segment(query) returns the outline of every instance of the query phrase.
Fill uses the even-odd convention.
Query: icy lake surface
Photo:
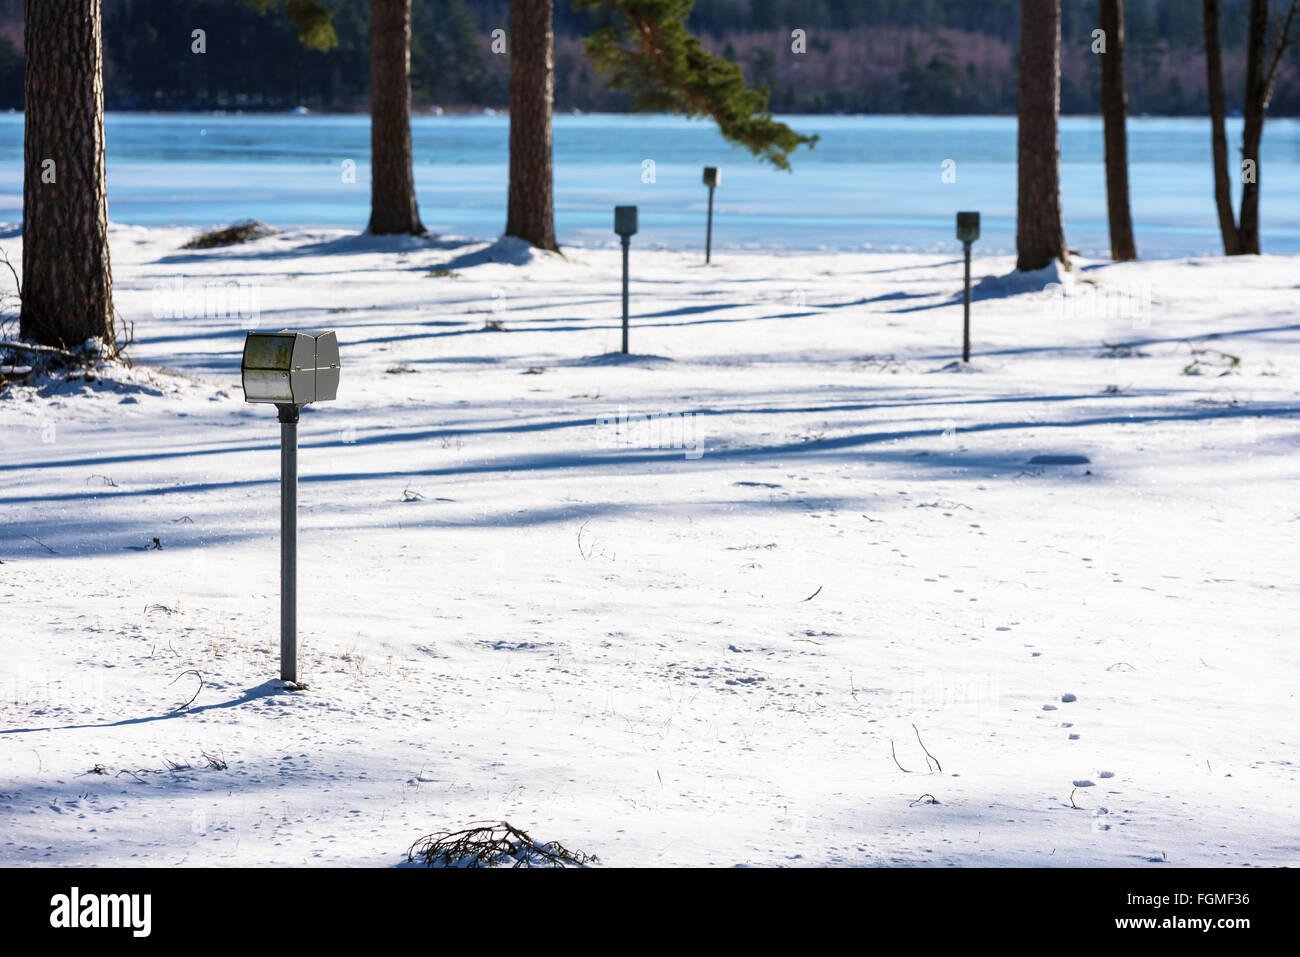
[[[603,115],[555,116],[555,202],[560,242],[584,244],[612,241],[610,206],[633,202],[641,207],[640,245],[671,248],[702,247],[707,193],[699,178],[702,165],[721,166],[714,243],[724,248],[938,251],[952,244],[954,210],[983,211],[983,253],[1004,253],[1014,245],[1016,118],[1012,117],[805,116],[786,118],[798,131],[822,136],[815,150],[796,153],[793,173],[777,172],[725,143],[709,124],[672,117]],[[210,225],[252,216],[281,227],[308,225],[354,227],[365,225],[369,201],[369,120],[365,115],[108,115],[110,219],[136,225]],[[1133,208],[1140,251],[1147,259],[1219,252],[1212,189],[1207,119],[1133,118],[1129,124]],[[420,115],[413,122],[418,197],[424,223],[435,232],[494,237],[504,227],[508,117]],[[1086,256],[1108,253],[1101,119],[1070,116],[1060,124],[1067,239]],[[1300,252],[1300,121],[1271,118],[1266,128],[1262,168],[1264,246],[1270,252]],[[22,115],[0,116],[0,220],[21,218]],[[1241,120],[1229,120],[1230,156],[1238,156]],[[945,160],[953,160],[956,182],[944,182]]]

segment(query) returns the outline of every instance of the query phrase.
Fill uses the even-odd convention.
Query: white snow
[[[1300,256],[1088,264],[1019,292],[1009,258],[975,258],[974,375],[945,375],[961,352],[960,252],[703,257],[633,247],[631,360],[620,358],[618,247],[566,249],[563,258],[504,243],[382,238],[302,229],[223,249],[182,250],[190,231],[116,226],[111,234],[116,306],[134,328],[133,367],[89,382],[46,379],[0,392],[0,660],[0,864],[396,864],[421,834],[499,818],[611,864],[1260,865],[1297,864],[1297,415],[1300,411]],[[243,403],[236,369],[246,329],[336,328],[344,362],[338,401],[304,411],[301,428],[299,625],[305,693],[278,691],[278,429],[273,408]],[[183,315],[190,312],[252,304],[258,315]]]

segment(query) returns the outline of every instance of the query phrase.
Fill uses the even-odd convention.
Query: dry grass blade
[[[891,749],[891,755],[899,769],[905,773],[912,773],[902,766],[898,759],[893,739],[890,739]]]
[[[915,724],[913,724],[914,731],[916,734],[918,741],[926,755],[927,761],[927,767],[929,767],[929,762],[933,762],[934,768],[942,773],[942,767],[938,760],[929,752],[924,743]]]
[[[421,861],[428,867],[476,868],[480,867],[557,868],[586,865],[599,862],[596,856],[569,850],[558,842],[539,843],[526,833],[503,821],[495,823],[474,822],[462,830],[436,832],[420,838],[408,850],[407,862]]]
[[[168,684],[174,683],[180,678],[188,674],[194,674],[199,680],[199,685],[194,694],[189,700],[172,710],[179,711],[188,708],[193,702],[201,691],[204,683],[201,674],[196,670],[191,669],[182,672]]]

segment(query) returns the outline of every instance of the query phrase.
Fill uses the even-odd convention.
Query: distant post
[[[620,236],[622,248],[622,353],[627,354],[629,350],[629,259],[630,239],[638,230],[638,208],[634,206],[615,206],[614,231]]]
[[[964,293],[964,313],[963,362],[970,363],[970,324],[972,243],[980,237],[980,212],[957,212],[956,229],[957,238],[963,243],[965,264]]]
[[[720,182],[720,170],[715,167],[705,167],[703,171],[703,182],[708,188],[709,192],[706,237],[706,265],[711,261],[711,242],[714,196],[714,191]]]

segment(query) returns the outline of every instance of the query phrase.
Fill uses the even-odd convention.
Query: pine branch
[[[770,90],[748,88],[741,67],[706,51],[699,40],[684,25],[695,0],[574,0],[574,8],[597,14],[600,24],[583,42],[590,61],[611,88],[632,94],[634,110],[710,117],[724,137],[780,169],[790,170],[789,154],[802,145],[813,146],[819,137],[801,135],[773,118],[768,109]]]
[[[321,4],[320,0],[283,0],[289,20],[298,32],[300,41],[309,48],[324,51],[338,46],[338,40],[332,24],[332,12]],[[263,15],[272,8],[278,0],[239,0],[239,2],[256,10]]]

